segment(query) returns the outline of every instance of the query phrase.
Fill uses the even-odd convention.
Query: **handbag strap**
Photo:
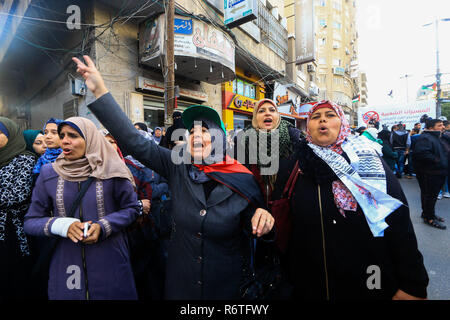
[[[300,173],[299,162],[298,160],[297,160],[283,191],[283,196],[281,197],[285,198],[287,194],[287,198],[290,199],[292,193],[299,174]]]
[[[75,212],[80,204],[81,201],[87,191],[87,190],[95,178],[96,177],[89,177],[85,182],[84,180],[81,184],[81,187],[76,199],[75,200],[71,207],[69,212],[68,217],[73,217],[75,213]]]

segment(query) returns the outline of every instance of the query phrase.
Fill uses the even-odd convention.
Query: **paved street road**
[[[442,200],[438,200],[436,207],[436,214],[446,219],[447,230],[441,230],[425,225],[420,217],[421,213],[420,191],[416,178],[410,180],[403,178],[400,181],[409,203],[411,217],[418,241],[419,248],[423,255],[425,264],[429,275],[430,281],[428,292],[429,299],[436,300],[450,300],[450,199],[443,198]]]

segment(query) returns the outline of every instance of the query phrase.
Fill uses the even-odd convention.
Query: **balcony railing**
[[[279,56],[286,61],[288,60],[288,32],[272,14],[265,5],[258,1],[258,15],[257,24],[261,31],[261,41],[271,49]]]

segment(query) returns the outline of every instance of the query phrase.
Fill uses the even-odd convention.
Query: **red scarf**
[[[252,172],[236,160],[227,155],[224,161],[217,163],[216,163],[209,165],[202,165],[194,164],[198,169],[205,172],[206,173],[218,172],[223,173],[244,173],[253,175]]]

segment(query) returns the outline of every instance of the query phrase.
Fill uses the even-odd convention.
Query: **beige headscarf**
[[[281,122],[281,115],[279,114],[278,107],[274,101],[270,99],[263,99],[259,101],[258,101],[253,111],[252,124],[253,128],[257,130],[259,129],[257,119],[257,113],[260,107],[265,103],[269,103],[274,106],[276,110],[279,115],[278,121],[274,129],[277,129],[279,126]]]
[[[134,179],[130,171],[109,142],[105,138],[98,130],[93,122],[88,119],[80,117],[72,117],[65,120],[58,128],[60,132],[61,126],[69,122],[75,125],[82,133],[86,142],[86,147],[85,156],[76,160],[67,160],[62,152],[52,165],[55,171],[65,180],[75,182],[83,181],[92,176],[102,180],[119,177],[127,179],[135,186]]]

